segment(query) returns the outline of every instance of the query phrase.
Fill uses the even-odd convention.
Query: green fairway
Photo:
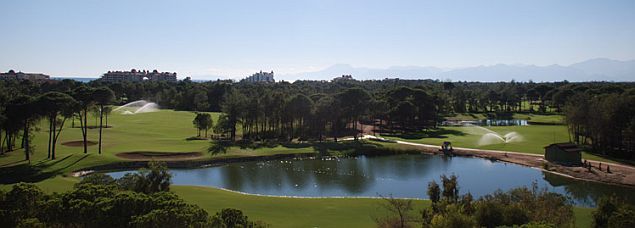
[[[291,198],[247,195],[214,188],[194,186],[172,186],[171,190],[190,203],[196,204],[212,214],[224,208],[234,208],[239,209],[246,213],[251,219],[263,221],[276,227],[375,227],[372,217],[386,215],[387,211],[381,206],[384,200],[368,198]],[[71,189],[77,178],[63,177],[59,176],[35,184],[46,192],[63,192]],[[595,209],[589,208],[574,207],[576,222],[576,227],[591,227],[591,212]],[[430,202],[426,200],[415,200],[415,214],[424,207],[429,206]],[[0,185],[0,189],[6,190],[10,189],[11,185]]]
[[[565,142],[569,142],[569,137],[566,126],[562,125],[531,125],[527,126],[495,126],[482,128],[474,126],[448,127],[442,127],[436,130],[430,130],[426,132],[421,132],[417,134],[408,134],[393,136],[386,136],[386,138],[411,142],[436,145],[440,145],[446,141],[451,142],[453,146],[459,147],[508,151],[538,154],[544,154],[544,147],[552,143]],[[488,132],[488,130],[496,132],[501,136],[511,132],[516,132],[521,136],[522,140],[516,142],[500,143],[485,145],[479,145],[479,141],[483,135]],[[587,159],[602,161],[615,161],[584,152],[582,158]]]
[[[388,211],[381,206],[383,199],[357,198],[291,198],[245,195],[207,187],[187,186],[175,186],[171,189],[190,203],[195,203],[210,212],[218,211],[223,208],[230,207],[242,210],[251,218],[264,221],[276,227],[372,227],[376,225],[372,218],[378,216],[386,215]],[[574,212],[576,220],[576,227],[591,227],[591,213],[594,209],[590,208],[574,207]],[[419,212],[422,208],[431,205],[429,200],[415,200],[415,212]]]
[[[257,156],[265,155],[297,153],[314,153],[315,149],[310,146],[278,145],[270,147],[251,148],[229,147],[226,152],[213,156],[207,150],[212,140],[186,140],[187,138],[195,136],[197,132],[192,123],[195,113],[183,111],[161,110],[157,112],[124,115],[114,112],[109,116],[108,124],[112,128],[104,128],[102,154],[98,154],[97,145],[88,146],[88,154],[83,154],[83,148],[79,142],[77,146],[71,146],[61,145],[65,142],[82,140],[81,130],[77,121],[74,129],[69,118],[61,134],[57,145],[56,160],[47,160],[48,130],[47,121],[39,121],[39,131],[35,131],[32,144],[35,148],[31,158],[31,164],[24,160],[24,151],[20,149],[4,154],[0,158],[0,174],[6,177],[17,177],[21,180],[33,182],[42,180],[81,169],[125,160],[116,156],[117,153],[143,151],[178,153],[183,152],[200,152],[204,155],[200,159],[218,159],[226,157]],[[96,142],[98,138],[98,129],[88,129],[88,140]],[[94,118],[89,118],[87,125],[91,126],[95,124]],[[211,113],[215,122],[220,113]]]
[[[535,126],[505,126],[485,127],[483,128],[475,126],[449,127],[443,127],[437,130],[432,130],[418,134],[413,134],[403,135],[396,137],[388,137],[391,138],[413,142],[437,145],[441,145],[445,141],[450,141],[453,146],[460,147],[486,149],[512,151],[539,154],[545,153],[543,147],[552,143],[568,141],[568,136],[566,127],[562,126],[549,126],[537,125]],[[501,143],[486,145],[479,145],[479,141],[484,134],[488,133],[488,130],[504,135],[510,132],[517,132],[523,139],[517,142]]]
[[[291,198],[245,195],[212,188],[189,186],[175,186],[172,190],[189,202],[198,204],[209,212],[214,212],[227,207],[242,209],[251,219],[264,221],[276,227],[371,227],[375,226],[372,216],[383,216],[388,212],[381,207],[382,199],[356,198]],[[416,212],[429,205],[429,201],[416,200]]]
[[[533,123],[550,124],[564,124],[564,116],[560,115],[545,115],[531,114],[519,113],[515,113],[512,118],[517,119],[523,119]]]
[[[551,114],[549,115],[542,114],[520,113],[514,113],[510,118],[515,119],[526,120],[530,122],[542,124],[563,124],[564,118],[562,115]],[[451,116],[444,117],[446,120],[461,121],[461,120],[468,121],[479,120],[483,120],[488,119],[487,115],[483,113],[458,113]]]
[[[48,133],[45,129],[46,121],[40,121],[40,130],[35,133],[33,140],[35,150],[32,156],[32,163],[45,168],[41,171],[59,170],[63,172],[94,165],[107,163],[120,160],[115,154],[120,152],[145,151],[182,152],[203,151],[208,147],[209,143],[205,141],[186,141],[188,137],[195,136],[196,132],[191,122],[195,114],[188,112],[180,112],[164,110],[159,112],[130,115],[124,115],[114,112],[109,116],[108,124],[113,127],[103,129],[103,146],[101,155],[97,154],[97,145],[88,146],[88,155],[83,155],[83,146],[66,146],[60,144],[70,141],[81,141],[82,138],[78,120],[75,124],[77,128],[71,128],[72,124],[71,120],[67,120],[65,127],[61,134],[57,147],[57,161],[46,161]],[[9,153],[0,159],[0,166],[11,164],[23,163],[24,155],[22,150],[17,150]],[[88,129],[88,140],[97,142],[98,138],[98,129]],[[96,123],[91,117],[87,123],[91,126]]]

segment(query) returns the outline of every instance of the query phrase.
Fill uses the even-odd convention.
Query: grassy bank
[[[387,211],[380,206],[382,199],[356,198],[289,198],[247,195],[208,187],[190,186],[172,186],[171,190],[187,201],[198,205],[213,214],[223,208],[236,208],[244,211],[251,219],[264,221],[276,227],[375,227],[372,217],[386,215]],[[77,178],[65,177],[55,177],[36,184],[46,192],[63,192],[71,189],[73,184],[77,182]],[[588,208],[574,207],[576,222],[576,227],[591,227],[591,213],[594,209]],[[415,203],[417,211],[431,204],[428,200],[416,200]],[[0,189],[8,190],[11,185],[0,185]]]
[[[288,198],[245,195],[212,188],[189,186],[174,186],[173,190],[187,201],[197,204],[209,212],[217,211],[226,207],[234,207],[242,210],[253,219],[265,221],[275,227],[375,227],[373,216],[381,216],[389,213],[381,207],[382,199],[361,198],[357,199],[347,198]],[[574,212],[576,220],[576,227],[591,227],[591,214],[594,209],[575,207]],[[415,212],[431,205],[429,200],[415,200]]]

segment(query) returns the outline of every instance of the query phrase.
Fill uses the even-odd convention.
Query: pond
[[[463,126],[467,125],[488,126],[524,126],[528,125],[528,121],[527,120],[519,119],[485,119],[483,120],[447,120],[442,122],[441,125],[446,126]]]
[[[362,156],[350,158],[304,159],[296,159],[238,163],[194,169],[177,169],[171,170],[173,174],[173,184],[207,186],[227,189],[247,193],[280,196],[327,197],[339,196],[344,197],[373,197],[390,195],[402,198],[427,198],[426,191],[428,182],[434,180],[440,183],[439,176],[443,174],[449,175],[453,174],[457,175],[461,194],[469,192],[476,198],[500,189],[505,190],[516,187],[529,186],[534,182],[541,188],[569,196],[577,206],[594,206],[597,197],[614,194],[627,197],[630,202],[635,202],[634,189],[632,188],[575,180],[519,165],[478,158],[460,157],[447,157],[435,155],[394,155],[392,156]],[[131,171],[108,173],[113,177],[118,178]]]

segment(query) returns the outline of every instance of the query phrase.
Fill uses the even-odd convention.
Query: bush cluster
[[[240,210],[232,209],[225,209],[211,216],[204,210],[196,205],[189,204],[175,194],[168,191],[170,182],[170,176],[164,164],[152,162],[149,170],[143,170],[137,173],[127,175],[118,180],[103,174],[92,174],[82,179],[80,183],[76,184],[73,190],[63,193],[46,194],[34,184],[18,183],[8,192],[0,192],[0,223],[4,227],[171,227],[266,227],[264,223],[251,221]]]

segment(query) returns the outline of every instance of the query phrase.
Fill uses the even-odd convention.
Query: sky
[[[0,4],[0,71],[17,70],[25,72],[40,72],[55,76],[74,76],[97,77],[109,70],[152,69],[179,73],[179,77],[188,76],[195,78],[240,78],[260,70],[281,74],[316,71],[335,64],[350,64],[357,67],[386,68],[392,66],[430,66],[452,68],[482,65],[507,64],[566,65],[594,58],[608,58],[620,60],[635,60],[635,1],[542,0],[442,1],[356,1],[326,0],[304,1],[253,1],[235,0],[231,1],[93,0],[70,1],[2,0]]]

